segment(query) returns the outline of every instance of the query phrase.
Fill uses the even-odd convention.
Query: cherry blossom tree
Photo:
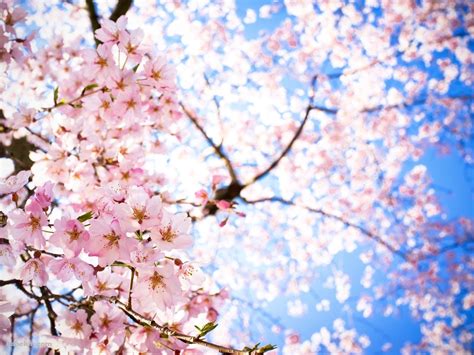
[[[274,353],[295,354],[363,352],[372,342],[349,318],[369,323],[374,314],[390,317],[406,307],[419,326],[421,338],[402,347],[405,352],[429,351],[467,353],[472,350],[473,266],[472,258],[473,222],[469,217],[448,218],[426,166],[419,161],[433,147],[441,154],[460,154],[466,167],[472,167],[473,50],[474,10],[469,1],[277,1],[241,11],[234,1],[58,1],[1,1],[0,51],[1,83],[0,150],[6,173],[0,184],[1,209],[0,248],[0,344],[8,351],[102,353]],[[334,312],[331,323],[306,336],[266,310],[267,304],[287,298],[288,315],[298,317],[308,312],[307,295],[316,299],[312,312]],[[363,272],[356,280],[338,261],[353,260]],[[272,331],[283,345],[277,350],[266,338]],[[319,294],[321,288],[333,290],[334,303]],[[389,351],[392,345],[388,341],[378,350]],[[335,301],[345,317],[335,315]],[[358,284],[364,291],[353,294]]]

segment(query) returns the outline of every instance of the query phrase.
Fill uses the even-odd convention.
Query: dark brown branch
[[[98,15],[94,0],[85,0],[93,33],[101,27],[99,22],[100,16]],[[121,16],[126,14],[133,4],[133,0],[119,0],[115,8],[109,18],[110,20],[115,21]],[[94,37],[94,39],[97,47],[101,42]]]
[[[294,206],[298,207],[303,208],[311,212],[316,213],[325,217],[333,219],[343,223],[346,227],[350,227],[356,229],[377,243],[383,246],[394,254],[398,256],[404,260],[404,261],[411,262],[410,258],[403,252],[387,242],[381,238],[381,237],[365,228],[347,220],[341,217],[327,212],[321,209],[317,209],[305,206],[298,205],[295,202],[278,197],[271,197],[267,198],[263,198],[255,200],[244,200],[246,203],[253,204],[264,202],[278,202],[285,205]]]
[[[365,65],[355,68],[349,70],[345,70],[329,74],[325,76],[330,79],[335,79],[339,78],[343,76],[347,76],[352,75],[357,73],[371,68],[378,64],[381,64],[386,61],[391,57],[398,58],[404,55],[408,50],[395,50],[392,48],[390,52],[378,58],[372,60],[372,61]],[[456,34],[450,35],[452,34],[445,35],[430,41],[419,44],[426,45],[440,43],[451,40],[456,38],[460,38],[465,37],[470,35],[469,31]],[[473,27],[469,25],[468,30]],[[407,47],[410,49],[412,44]]]
[[[199,124],[198,119],[193,112],[190,111],[184,104],[180,102],[180,105],[186,115],[200,132],[203,136],[207,142],[214,150],[217,155],[224,161],[231,178],[232,182],[238,182],[238,179],[236,173],[230,160],[223,150],[221,146],[216,145],[214,141],[208,136],[203,127]]]
[[[10,316],[11,328],[11,340],[10,338],[11,344],[10,355],[13,355],[14,353],[15,345],[14,347],[15,341],[15,319],[17,319],[13,316]]]
[[[39,301],[42,299],[36,295],[35,294],[28,291],[23,285],[22,281],[18,279],[11,279],[9,280],[0,280],[0,287],[6,286],[9,285],[14,285],[27,296],[36,300]]]
[[[0,280],[0,287],[2,287],[8,285],[18,285],[16,284],[21,283],[21,281],[17,279],[12,279],[8,280]]]
[[[110,20],[115,21],[121,16],[126,14],[131,7],[133,3],[133,0],[119,0],[114,10],[110,16]]]
[[[380,105],[369,107],[364,108],[356,113],[371,113],[379,111],[394,109],[405,109],[414,106],[426,104],[433,100],[437,100],[442,102],[452,100],[465,100],[463,101],[472,100],[474,96],[470,95],[461,95],[457,96],[451,96],[441,97],[427,96],[415,99],[411,101],[400,102],[400,103],[389,105]],[[335,115],[339,112],[339,108],[328,108],[323,106],[315,105],[311,105],[312,109],[315,110],[327,113],[328,114]]]
[[[89,14],[89,18],[91,23],[92,33],[93,31],[94,39],[97,47],[101,42],[95,37],[95,32],[101,27],[99,21],[99,17],[97,13],[95,4],[93,0],[86,0],[87,9]]]
[[[232,182],[232,183],[224,187],[217,190],[216,191],[212,199],[216,201],[223,200],[227,201],[232,202],[235,198],[240,197],[240,193],[244,187],[244,186],[236,182]],[[205,205],[204,211],[204,215],[214,215],[218,210],[216,203],[210,202]]]
[[[40,287],[41,295],[42,295],[41,299],[45,305],[47,310],[47,315],[49,319],[50,325],[50,329],[51,335],[55,336],[59,335],[57,330],[56,327],[56,321],[57,315],[55,312],[49,299],[49,294],[48,296],[49,291],[45,286],[41,286],[43,287]]]
[[[279,164],[282,158],[286,156],[291,149],[296,140],[299,138],[306,123],[311,110],[315,110],[334,115],[338,113],[339,109],[326,107],[317,105],[308,105],[305,116],[294,136],[287,146],[276,160],[271,163],[269,167],[254,177],[252,181],[244,185],[245,187],[264,177]],[[371,113],[384,110],[407,108],[411,106],[420,105],[424,104],[435,98],[429,96],[414,100],[410,102],[403,102],[396,104],[386,106],[382,105],[362,109],[359,113]],[[472,100],[474,96],[466,95],[459,95],[461,96],[443,97],[439,98],[439,100]]]
[[[16,138],[12,137],[10,145],[7,146],[0,142],[0,158],[8,158],[14,161],[15,168],[14,173],[17,173],[21,170],[29,170],[33,164],[29,156],[30,151],[35,150],[36,146],[28,141],[26,137]],[[0,110],[0,133],[6,133],[12,130],[5,125],[5,117],[3,111],[4,110]]]
[[[448,245],[445,245],[435,252],[430,254],[419,255],[416,260],[422,261],[432,259],[437,257],[445,253],[458,248],[465,248],[467,249],[469,245],[474,243],[474,239],[470,238],[472,239],[469,239],[458,241]]]
[[[29,318],[30,323],[29,336],[29,350],[28,354],[30,355],[32,353],[33,347],[33,340],[34,326],[34,322],[35,316],[39,306],[37,307],[31,311],[30,316],[30,320]]]
[[[220,104],[216,96],[214,95],[213,94],[212,99],[216,108],[217,117],[219,124],[221,132],[222,135],[223,129],[222,118],[221,113],[221,109]],[[207,86],[211,91],[212,89],[211,84],[209,79],[206,74],[204,74],[204,78]],[[220,144],[221,146],[222,144],[222,140]]]
[[[324,106],[316,105],[311,105],[311,109],[327,113],[333,115],[337,114],[339,110],[335,108],[328,108]]]
[[[248,186],[254,183],[264,177],[274,169],[279,163],[289,152],[294,144],[301,134],[306,123],[309,117],[309,115],[313,108],[310,104],[306,109],[305,115],[300,125],[295,133],[293,137],[285,148],[281,153],[276,160],[275,160],[264,170],[258,174],[249,182],[244,185]]]
[[[185,334],[180,333],[173,330],[165,326],[160,325],[153,320],[151,320],[140,314],[132,309],[128,308],[125,303],[122,302],[116,298],[109,298],[109,302],[116,304],[132,321],[145,327],[150,327],[158,330],[162,334],[166,336],[175,338],[184,342],[188,344],[195,344],[203,346],[211,349],[216,350],[223,354],[249,354],[248,351],[239,350],[231,348],[218,345],[204,340],[196,336],[192,336]],[[262,353],[256,349],[255,353]]]
[[[249,182],[244,185],[245,187],[250,185],[264,177],[279,164],[279,163],[289,152],[294,144],[301,134],[303,130],[305,125],[308,120],[310,112],[314,109],[318,109],[323,110],[322,108],[317,107],[313,105],[315,92],[315,88],[317,80],[317,76],[313,76],[311,84],[311,91],[309,97],[309,103],[306,109],[304,117],[298,128],[292,138],[288,144],[278,157],[264,170],[258,174]]]
[[[401,109],[408,108],[411,106],[421,105],[429,103],[433,100],[445,101],[450,100],[473,100],[474,96],[470,95],[461,95],[457,96],[453,96],[439,97],[427,96],[415,99],[411,101],[401,102],[396,104],[390,105],[384,106],[386,105],[379,105],[369,108],[365,108],[360,111],[362,113],[372,113],[378,111],[394,109]]]

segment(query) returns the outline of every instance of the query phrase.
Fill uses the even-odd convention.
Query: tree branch
[[[396,104],[390,105],[384,106],[386,105],[378,105],[373,107],[365,108],[358,112],[365,113],[372,113],[378,111],[394,109],[398,109],[407,108],[411,106],[421,105],[431,102],[429,101],[437,99],[441,101],[452,100],[472,100],[474,97],[473,95],[460,95],[458,96],[451,96],[441,97],[427,96],[415,99],[411,101],[401,102]]]
[[[325,217],[333,219],[343,223],[346,227],[350,227],[356,229],[377,243],[383,246],[391,252],[406,261],[411,263],[409,256],[384,240],[381,237],[365,228],[336,215],[329,213],[321,209],[317,209],[305,206],[298,205],[295,202],[278,197],[270,197],[250,201],[244,199],[245,203],[254,204],[264,202],[278,202],[285,205],[294,206],[298,207],[303,208],[311,212],[316,213]]]
[[[232,182],[238,182],[238,179],[236,173],[230,160],[223,150],[221,146],[216,145],[212,139],[208,135],[205,131],[203,127],[199,124],[198,119],[181,101],[180,105],[186,115],[200,132],[203,136],[207,142],[214,150],[217,155],[224,161],[231,178]]]
[[[109,19],[113,21],[115,21],[121,16],[126,14],[131,7],[133,3],[133,0],[119,0],[114,10],[110,16]]]
[[[99,17],[97,13],[95,4],[93,0],[86,0],[86,4],[89,15],[89,17],[93,34],[96,47],[101,43],[95,36],[95,31],[99,29],[101,27],[99,21]]]
[[[461,241],[453,242],[452,244],[446,245],[442,247],[438,250],[430,254],[421,254],[418,258],[419,261],[423,261],[436,258],[437,257],[445,253],[458,248],[465,248],[467,249],[469,245],[474,243],[474,239],[470,238],[472,239],[459,240]]]
[[[279,163],[289,152],[294,144],[301,134],[306,123],[309,117],[309,115],[313,108],[312,105],[308,105],[306,109],[305,115],[300,125],[295,133],[293,137],[285,148],[281,153],[276,160],[275,160],[264,170],[255,176],[252,180],[245,184],[246,187],[254,183],[264,177],[279,164]]]
[[[378,64],[381,64],[387,60],[391,57],[398,58],[405,54],[408,50],[402,50],[398,49],[394,50],[393,46],[391,51],[380,57],[374,59],[367,64],[353,69],[347,70],[331,73],[325,76],[330,79],[335,79],[339,78],[343,76],[347,76],[352,75],[370,68]],[[444,35],[431,41],[426,42],[421,44],[426,45],[440,43],[451,40],[455,38],[467,37],[471,34],[467,31],[456,34],[450,35]],[[469,26],[468,29],[470,29],[474,26]],[[410,43],[409,48],[412,44],[414,43]]]
[[[39,297],[33,293],[32,293],[25,289],[21,280],[17,279],[11,279],[9,280],[0,280],[0,287],[6,286],[9,285],[14,285],[21,291],[26,295],[31,298],[36,300],[39,301],[41,300],[41,297]]]
[[[214,95],[212,95],[212,99],[216,108],[217,117],[219,124],[221,132],[222,135],[224,131],[223,128],[223,127],[221,111],[220,104],[216,96]],[[204,78],[207,86],[211,91],[212,89],[211,84],[209,79],[205,73],[204,72]],[[221,146],[222,144],[222,140],[220,144]]]
[[[49,319],[50,325],[50,329],[51,335],[55,336],[59,335],[57,330],[56,327],[56,322],[57,314],[55,313],[51,303],[49,299],[48,293],[48,289],[44,286],[43,285],[40,289],[42,297],[41,298],[45,305],[47,310],[47,315]]]
[[[296,140],[299,138],[307,121],[310,111],[315,110],[327,113],[335,116],[340,110],[336,108],[329,108],[322,106],[312,104],[307,107],[305,116],[298,129],[295,133],[292,139],[277,159],[270,164],[269,167],[257,175],[249,182],[243,186],[246,187],[264,177],[279,164],[280,160],[288,154]],[[400,108],[408,108],[409,106],[420,105],[427,103],[431,99],[435,98],[428,96],[427,97],[419,98],[410,102],[403,102],[396,104],[386,106],[382,105],[379,105],[372,107],[362,109],[359,113],[372,113],[378,111]],[[474,96],[468,95],[459,95],[461,96],[444,97],[446,98],[441,97],[440,100],[472,100]]]
[[[112,303],[116,305],[132,320],[136,323],[146,327],[150,327],[159,330],[161,334],[180,340],[188,344],[197,344],[220,352],[224,354],[249,354],[249,351],[239,350],[222,346],[203,340],[199,337],[180,333],[173,330],[165,326],[160,325],[153,320],[151,320],[130,308],[124,303],[116,298],[112,297],[107,299]],[[264,353],[256,348],[255,354]]]
[[[101,27],[99,20],[100,20],[100,16],[98,15],[94,0],[85,0],[93,33]],[[115,21],[121,16],[126,14],[133,4],[133,0],[119,0],[115,8],[111,14],[109,18],[110,20]],[[101,42],[94,37],[94,39],[97,47]]]
[[[250,185],[254,183],[264,177],[279,164],[279,163],[289,152],[294,144],[301,134],[306,123],[309,117],[310,112],[314,109],[318,109],[323,111],[328,109],[318,107],[313,105],[315,93],[315,88],[317,80],[317,74],[312,78],[311,85],[311,91],[309,97],[309,103],[306,109],[304,117],[298,128],[292,138],[288,144],[278,157],[278,158],[271,163],[265,170],[258,174],[249,182],[244,185],[245,187]]]

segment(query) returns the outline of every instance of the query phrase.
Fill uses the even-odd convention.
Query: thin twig
[[[201,339],[201,338],[180,333],[173,330],[165,326],[160,325],[153,320],[149,319],[137,312],[132,309],[128,308],[125,304],[116,298],[109,298],[109,301],[115,304],[131,319],[135,322],[143,326],[150,327],[154,328],[160,331],[163,335],[177,339],[189,344],[196,344],[204,346],[222,353],[231,354],[248,354],[248,352],[218,345]]]
[[[136,268],[132,267],[129,269],[131,270],[131,274],[130,285],[128,299],[128,308],[132,309],[132,292],[134,280],[135,274],[135,269]]]
[[[11,329],[11,344],[10,355],[12,355],[14,354],[14,350],[15,346],[14,347],[15,337],[15,320],[16,318],[12,315],[11,317],[10,315]]]
[[[218,120],[221,133],[222,138],[224,133],[221,111],[220,104],[215,95],[212,95],[212,99],[215,105],[217,114],[217,118]],[[209,79],[205,73],[204,72],[204,78],[207,86],[211,91],[212,89],[212,87]],[[222,144],[222,140],[220,144],[221,146]]]
[[[97,11],[95,4],[93,0],[85,0],[93,33],[101,27],[100,22],[100,17]],[[110,20],[115,21],[121,16],[126,14],[133,4],[133,0],[119,0],[115,8],[111,14],[109,18]],[[94,36],[96,46],[102,43]]]
[[[97,47],[101,43],[95,36],[94,34],[96,30],[97,30],[101,27],[99,21],[99,17],[97,13],[95,4],[93,0],[86,0],[86,4],[89,15],[89,18],[91,23],[91,27],[93,32],[94,38]]]
[[[47,310],[47,314],[49,319],[50,325],[50,329],[51,335],[55,336],[59,335],[56,328],[56,322],[57,314],[55,313],[51,303],[49,299],[48,290],[45,286],[41,286],[43,287],[40,287],[41,295],[42,295],[41,299],[45,305]]]
[[[244,200],[246,203],[253,204],[264,202],[278,202],[286,205],[299,207],[307,210],[311,212],[319,214],[325,217],[333,219],[343,223],[346,227],[350,227],[359,230],[360,232],[379,244],[383,246],[394,254],[398,256],[404,260],[404,261],[411,262],[410,258],[403,252],[395,247],[384,240],[379,236],[363,227],[347,220],[341,217],[327,212],[323,210],[300,205],[295,203],[295,202],[278,197],[270,197],[268,198],[263,198],[255,200]]]
[[[83,92],[78,96],[74,98],[67,102],[60,102],[50,107],[42,108],[43,111],[50,112],[54,109],[62,106],[71,105],[76,102],[82,99],[83,98],[105,90],[105,87],[100,87],[95,89],[84,92]]]
[[[30,320],[29,339],[29,350],[28,354],[30,355],[32,353],[33,347],[33,342],[34,324],[34,320],[36,312],[37,311],[39,306],[32,310],[32,311],[30,314]]]
[[[330,79],[335,79],[347,76],[352,75],[370,68],[378,64],[381,64],[386,61],[391,57],[398,58],[405,54],[412,44],[411,42],[407,49],[403,50],[397,49],[392,47],[390,51],[384,55],[372,60],[368,64],[355,68],[341,71],[325,75]],[[429,45],[437,43],[441,43],[447,41],[457,38],[467,37],[471,35],[469,31],[474,26],[468,26],[468,31],[451,35],[452,34],[444,35],[433,40],[422,43],[424,45]]]
[[[121,16],[126,14],[131,7],[133,3],[133,0],[119,0],[115,8],[109,18],[110,20],[115,21]]]
[[[214,150],[217,155],[224,161],[233,183],[234,182],[238,182],[238,179],[236,173],[230,160],[223,150],[221,146],[216,145],[214,141],[210,138],[202,126],[199,124],[198,119],[193,112],[192,112],[180,101],[180,105],[186,115],[200,132],[208,143]]]
[[[248,186],[254,183],[264,177],[274,169],[279,163],[289,152],[294,144],[300,136],[303,131],[304,127],[307,122],[309,118],[310,112],[318,107],[313,105],[315,94],[315,89],[317,81],[317,74],[312,79],[311,85],[311,89],[309,97],[309,103],[306,108],[304,117],[295,133],[290,141],[277,158],[264,170],[258,174],[250,181],[243,186]]]

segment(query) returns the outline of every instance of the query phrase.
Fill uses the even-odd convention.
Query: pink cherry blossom
[[[104,335],[117,335],[123,332],[122,324],[126,321],[125,315],[119,310],[111,305],[107,302],[102,301],[94,302],[94,314],[91,319],[91,323],[94,330],[96,333]]]
[[[83,248],[87,247],[90,236],[88,231],[86,231],[82,223],[75,219],[70,219],[66,217],[62,217],[62,218],[54,222],[55,231],[49,239],[49,242],[54,245],[62,248],[66,256],[71,257],[79,255]]]
[[[198,199],[198,203],[201,205],[206,205],[206,204],[208,201],[209,197],[207,191],[206,192],[203,188],[195,193],[195,197]]]
[[[107,268],[106,270],[100,271],[96,273],[94,278],[90,278],[83,283],[84,293],[87,296],[100,295],[109,297],[113,296],[117,296],[119,291],[123,283],[123,289],[128,281],[122,275],[115,273],[111,272],[111,270]]]
[[[88,340],[92,332],[92,328],[88,321],[87,313],[82,309],[80,309],[75,312],[72,312],[68,310],[63,312],[60,317],[59,328],[63,336],[75,338],[80,339],[86,339]]]
[[[15,306],[6,299],[3,293],[0,292],[0,330],[5,331],[10,328],[11,324],[9,319],[7,318],[10,317],[15,311]]]
[[[31,172],[27,171],[20,171],[18,174],[11,176],[4,181],[0,181],[0,195],[8,194],[16,192],[25,186],[28,182],[31,175]]]
[[[94,271],[92,266],[83,261],[76,257],[75,258],[65,259],[67,258],[55,259],[49,261],[48,266],[56,278],[64,282],[68,281],[74,277],[78,280],[82,281],[89,280],[92,276]]]
[[[152,85],[157,88],[162,90],[166,90],[173,89],[176,75],[174,68],[169,65],[164,57],[159,57],[154,60],[151,60],[146,63],[144,67],[144,73],[146,78],[143,82],[147,84]]]
[[[126,55],[127,60],[130,64],[134,65],[140,62],[145,52],[143,48],[140,48],[140,44],[143,38],[144,34],[142,30],[138,29],[133,31],[127,32],[123,32],[120,36],[120,41],[118,45],[119,49]]]
[[[106,82],[106,78],[112,69],[116,67],[112,52],[112,45],[109,43],[103,43],[98,46],[96,50],[84,50],[83,55],[84,59],[89,63],[90,72],[86,73],[92,81],[101,83],[101,84]],[[96,96],[92,96],[86,99],[90,100]]]
[[[131,252],[135,249],[138,241],[126,236],[125,232],[121,229],[119,221],[115,219],[110,222],[100,217],[91,221],[91,225],[89,230],[90,234],[88,249],[91,255],[99,257],[99,265],[104,266],[112,264],[115,261],[129,261]]]
[[[161,217],[162,202],[160,196],[154,196],[150,198],[149,194],[141,187],[132,187],[129,191],[125,203],[117,204],[115,211],[116,215],[119,216],[122,229],[128,232],[134,232],[138,230],[143,231],[159,224]]]
[[[201,269],[196,265],[192,263],[184,263],[179,266],[178,276],[184,289],[188,289],[194,286],[200,287],[204,283],[205,279],[205,275]]]
[[[164,254],[156,248],[153,248],[153,243],[151,242],[148,243],[142,242],[137,245],[137,249],[130,253],[130,261],[134,264],[151,263],[159,260],[163,258]]]
[[[12,248],[9,244],[5,244],[3,243],[1,244],[0,245],[0,264],[7,266],[14,266],[16,263],[16,258],[13,252]]]
[[[49,278],[44,262],[38,258],[32,258],[26,262],[22,267],[20,275],[21,279],[25,282],[33,281],[33,283],[39,286],[45,286]]]
[[[45,243],[45,239],[43,235],[42,228],[48,224],[48,219],[40,205],[34,200],[32,200],[25,209],[26,212],[17,210],[14,214],[11,215],[12,223],[12,233],[15,239],[40,249],[44,247]]]
[[[155,227],[151,228],[151,238],[160,250],[166,251],[167,250],[188,248],[192,243],[191,237],[188,233],[191,225],[191,220],[183,213],[179,213],[174,215],[166,211],[163,211],[160,225]]]
[[[139,300],[141,308],[147,311],[151,311],[155,308],[164,309],[170,308],[180,301],[181,301],[181,289],[179,280],[172,264],[165,261],[162,265],[143,270],[138,277],[139,282],[142,286],[134,290],[134,295]]]
[[[34,200],[44,209],[47,209],[51,204],[53,200],[53,192],[54,184],[50,182],[46,182],[44,185],[38,188],[37,189],[34,196]]]
[[[28,126],[34,123],[36,111],[34,109],[21,107],[19,111],[19,112],[14,113],[11,120],[8,120],[8,124],[13,128],[17,128],[18,129],[22,127]],[[19,173],[26,173],[26,171],[23,171]]]
[[[230,202],[223,200],[218,200],[220,201],[216,201],[216,205],[219,209],[224,210],[232,209],[231,208],[232,206]]]
[[[96,38],[104,43],[116,43],[120,40],[123,33],[125,33],[125,28],[127,23],[127,19],[125,16],[121,16],[116,22],[106,19],[103,20],[102,27],[96,31]]]

